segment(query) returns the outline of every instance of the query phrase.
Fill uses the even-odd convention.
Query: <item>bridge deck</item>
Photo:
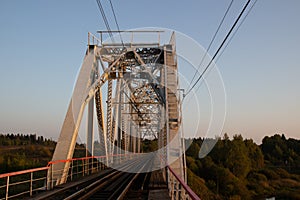
[[[162,199],[166,200],[171,199],[168,194],[168,189],[158,189],[154,190],[151,190],[149,191],[148,200],[155,200]]]
[[[151,173],[151,176],[149,186],[149,191],[148,200],[166,199],[172,199],[169,197],[167,184],[166,181],[162,178],[164,177],[162,172],[160,169],[159,171],[155,171]]]
[[[37,200],[46,199],[52,199],[52,198],[56,199],[58,198],[57,195],[61,196],[61,199],[64,199],[63,198],[62,194],[67,195],[69,194],[63,194],[67,191],[67,193],[69,193],[76,192],[76,188],[77,190],[81,187],[83,187],[87,184],[84,184],[96,180],[111,172],[113,170],[109,169],[106,169],[108,170],[104,170],[98,173],[92,174],[78,180],[70,182],[57,186],[52,190],[48,191],[45,191],[32,197],[28,198],[29,199]],[[74,189],[75,187],[75,191],[73,191]]]
[[[168,192],[167,185],[163,178],[163,175],[161,171],[153,171],[155,172],[144,173],[140,174],[133,183],[132,185],[126,194],[124,198],[126,200],[147,200],[154,199],[152,200],[163,199],[170,199]]]
[[[139,174],[138,178],[134,182],[130,187],[126,195],[125,195],[124,199],[128,200],[141,199],[147,200],[166,199],[166,200],[170,199],[168,192],[167,184],[163,178],[163,174],[161,170],[147,173]],[[44,192],[36,195],[29,199],[63,199],[73,193],[90,183],[112,172],[110,168],[99,173],[90,175],[73,182],[71,182],[57,186],[53,190]],[[103,196],[105,195],[100,195]]]

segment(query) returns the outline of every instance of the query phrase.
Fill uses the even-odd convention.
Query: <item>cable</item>
[[[122,36],[120,32],[119,24],[118,24],[116,16],[113,5],[111,0],[109,0],[110,4],[114,17],[115,22],[117,27],[117,29],[119,33],[119,34],[123,47],[125,46],[123,40]]]
[[[227,48],[229,44],[232,40],[233,38],[236,34],[241,26],[244,22],[247,17],[257,2],[257,0],[254,1],[254,2],[246,14],[245,17],[244,17],[239,25],[232,35],[232,36],[227,43],[220,54],[216,60],[216,62],[217,62],[224,52],[226,48]]]
[[[235,27],[243,14],[248,6],[251,0],[248,0],[246,4],[245,5],[237,18],[229,31],[226,36],[223,40],[221,44],[210,61],[204,70],[196,81],[193,85],[187,92],[184,96],[183,98],[184,98],[188,95],[201,79],[210,66],[211,64],[214,60],[218,54],[228,38]]]
[[[109,36],[112,38],[111,28],[110,27],[107,19],[103,8],[100,0],[97,0],[97,3],[102,16],[104,22],[106,27],[109,32]]]
[[[234,0],[231,0],[231,1],[222,19],[219,24],[217,29],[214,34],[206,51],[200,62],[200,64],[199,64],[189,85],[189,87],[191,86],[196,76],[199,72],[200,67],[202,66],[203,62],[209,51],[211,47],[211,46],[215,39],[227,15],[232,5]]]
[[[104,22],[109,34],[109,36],[114,44],[114,42],[115,42],[112,34],[111,29],[110,27],[107,19],[103,8],[100,0],[96,0],[96,1],[98,5],[98,7],[100,11]]]
[[[247,17],[255,5],[257,1],[257,0],[254,1],[254,2],[246,14],[245,17],[244,17],[239,25],[232,35],[230,39],[228,41],[225,46],[222,50],[218,57],[217,58],[215,62],[217,62],[224,52],[226,48],[227,48],[229,44],[232,40],[233,38],[236,34],[239,29],[244,22]],[[195,90],[195,92],[197,92],[201,85],[201,83]]]

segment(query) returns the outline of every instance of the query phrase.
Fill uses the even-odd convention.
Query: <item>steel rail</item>
[[[68,200],[75,199],[82,200],[91,198],[95,199],[94,198],[93,196],[100,192],[101,189],[107,190],[109,189],[114,192],[110,194],[108,193],[106,197],[108,199],[122,199],[125,195],[131,186],[133,182],[137,177],[139,174],[139,172],[143,170],[148,164],[151,160],[147,160],[147,162],[141,162],[138,160],[134,160],[134,162],[132,162],[128,165],[124,166],[124,170],[126,168],[130,169],[133,166],[137,167],[136,166],[138,165],[140,169],[138,173],[135,174],[126,172],[119,171],[113,175],[113,177],[109,180],[105,182],[101,183],[103,181],[96,181],[98,182],[82,189],[75,194],[64,200]],[[108,185],[116,182],[111,182],[115,180],[122,180],[120,185],[115,185],[117,184]],[[77,196],[83,193],[84,191],[86,194],[80,197]]]
[[[42,196],[37,196],[32,199],[37,199],[41,200],[44,199],[50,200],[48,199],[62,199],[66,196],[67,197],[69,197],[63,194],[67,193],[65,192],[72,191],[72,189],[76,189],[75,190],[83,186],[81,185],[85,185],[84,186],[91,182],[93,182],[98,179],[99,179],[99,177],[105,176],[109,173],[113,171],[113,169],[106,169],[108,170],[102,171],[102,174],[99,174],[85,181],[80,181],[71,183],[67,183],[64,188],[62,185],[59,187],[63,187],[63,188],[58,188],[57,190],[53,190],[49,192],[49,193]],[[59,195],[62,198],[58,198]]]
[[[64,199],[65,200],[69,200],[74,199],[80,195],[80,194],[84,193],[90,189],[96,186],[97,185],[96,189],[100,189],[98,188],[101,187],[107,182],[103,182],[103,181],[112,177],[112,178],[118,174],[120,173],[117,171],[113,172],[112,174],[108,174],[108,175],[102,178],[88,186],[71,195]],[[94,189],[96,188],[92,189],[92,190],[96,190]],[[77,198],[80,199],[82,198]],[[102,182],[104,183],[101,183]]]
[[[111,170],[107,172],[101,176],[100,180],[99,181],[99,176],[89,179],[85,181],[82,181],[76,184],[72,184],[64,188],[62,188],[56,191],[52,191],[51,193],[47,195],[42,197],[42,199],[53,199],[51,198],[57,199],[58,195],[62,197],[58,199],[79,199],[83,193],[90,193],[92,192],[88,190],[93,190],[95,193],[100,188],[105,186],[109,180],[113,179],[116,177],[121,177],[124,172],[117,171],[113,169],[109,169]],[[133,166],[139,161],[133,159],[133,163],[130,159],[131,165],[128,165],[128,163],[120,168],[121,169],[126,170],[131,169],[129,168]],[[71,195],[65,194],[73,190],[76,190]],[[87,198],[82,198],[84,199],[89,198],[85,195],[83,196]],[[97,189],[94,190],[93,187],[95,187],[95,185]]]
[[[78,198],[78,200],[82,200],[87,199],[91,197],[96,194],[99,190],[103,188],[107,182],[106,182],[102,184],[95,188],[94,188],[86,194],[80,198]],[[126,172],[119,171],[119,173],[115,175],[118,175],[118,178],[122,178],[122,176],[125,176],[125,178],[122,185],[126,183],[130,186],[132,182],[128,183],[129,179],[134,180],[135,177],[136,179],[136,176],[132,177],[133,173],[132,175],[128,175],[128,173]],[[126,192],[125,193],[127,186],[124,190],[124,186],[119,186],[121,187],[115,188],[115,191],[111,194],[109,195],[108,199],[117,198],[115,198],[118,193],[120,193],[121,188],[124,191],[118,196],[124,196]],[[134,167],[136,163],[139,164],[137,159],[133,162],[129,164],[131,165],[125,166],[123,167],[130,169],[133,165]],[[87,190],[90,188],[86,188]],[[145,162],[144,165],[146,164]],[[85,191],[86,193],[86,190]]]

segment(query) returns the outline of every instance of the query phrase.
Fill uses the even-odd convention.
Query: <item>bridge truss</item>
[[[175,36],[173,32],[169,44],[160,44],[159,36],[162,31],[126,31],[132,35],[130,42],[124,43],[102,42],[102,35],[108,33],[100,30],[100,38],[89,33],[87,51],[81,68],[77,80],[53,157],[52,161],[72,159],[81,123],[85,109],[87,109],[87,156],[101,155],[106,157],[105,161],[108,166],[114,163],[114,159],[109,159],[110,155],[131,154],[141,153],[141,143],[144,138],[158,140],[158,150],[148,158],[156,159],[158,164],[155,169],[164,169],[164,178],[171,183],[168,173],[167,166],[171,167],[178,177],[185,181],[185,168],[184,145],[180,129],[181,121],[181,108],[175,45]],[[57,185],[67,182],[70,162],[61,162],[51,167],[51,176]],[[158,41],[154,42],[137,43],[133,42],[133,35],[142,33],[153,34],[158,34]],[[100,152],[96,152],[94,146],[94,116],[97,116],[97,120],[100,144]]]

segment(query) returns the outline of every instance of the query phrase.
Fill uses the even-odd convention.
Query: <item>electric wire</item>
[[[189,87],[191,86],[196,76],[199,72],[199,70],[203,63],[215,39],[225,19],[232,5],[234,0],[231,0],[231,1],[227,8],[225,13],[222,18],[213,36],[205,53],[200,62],[200,63],[197,68],[193,76],[191,81],[190,82]]]
[[[238,16],[231,28],[223,40],[221,44],[210,61],[204,70],[193,85],[192,86],[187,92],[184,96],[183,99],[189,94],[202,78],[205,73],[211,65],[214,60],[218,54],[229,37],[235,27],[243,14],[248,6],[251,0],[248,0],[247,2]]]
[[[123,46],[124,47],[125,47],[122,36],[120,30],[116,15],[114,9],[112,2],[112,0],[109,0],[112,11],[114,18],[117,28],[120,38],[121,42]]]
[[[246,14],[245,17],[244,17],[239,25],[232,35],[232,37],[230,38],[225,46],[221,52],[216,60],[216,62],[218,61],[228,46],[231,42],[233,38],[236,34],[244,22],[247,17],[248,17],[249,13],[250,13],[257,2],[259,0],[255,0],[254,2]]]
[[[244,22],[247,17],[252,10],[256,3],[258,1],[256,0],[254,2],[248,11],[245,16],[242,20],[241,22],[232,35],[228,41],[225,46],[222,50],[218,57],[216,58],[215,62],[217,62],[224,52],[232,40],[233,38],[236,34],[239,29]],[[201,85],[201,82],[195,90],[195,94],[197,92]]]
[[[96,1],[98,5],[98,7],[102,16],[104,22],[108,32],[109,36],[113,43],[115,42],[112,34],[111,29],[108,22],[105,12],[101,3],[101,0],[96,0]]]

